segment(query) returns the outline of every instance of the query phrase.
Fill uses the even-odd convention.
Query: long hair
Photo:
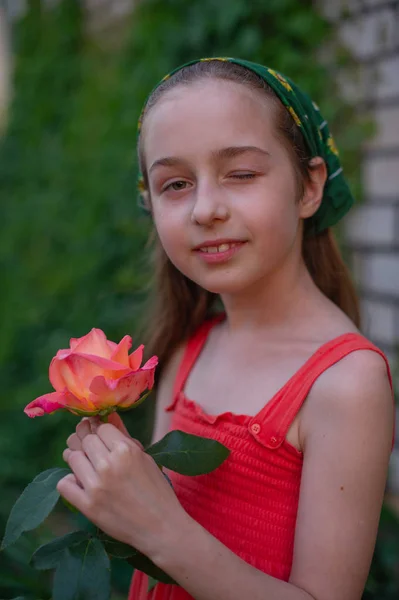
[[[218,299],[217,295],[207,291],[186,277],[171,263],[164,250],[154,229],[151,237],[153,272],[151,285],[152,299],[146,326],[147,348],[148,354],[158,354],[160,367],[158,371],[158,376],[168,359],[176,348],[191,336],[195,329],[214,312]],[[156,88],[148,100],[142,118],[142,124],[144,128],[146,115],[153,108],[168,90],[180,85],[187,86],[197,80],[210,78],[232,81],[256,90],[261,90],[274,106],[275,112],[275,125],[280,139],[290,154],[293,164],[298,187],[298,198],[302,197],[306,182],[310,181],[312,168],[309,162],[311,158],[302,134],[290,114],[284,107],[268,84],[255,73],[239,65],[223,61],[206,61],[193,64],[178,71]],[[309,272],[318,288],[359,326],[360,322],[359,305],[354,286],[331,230],[327,229],[314,235],[311,218],[305,221],[302,248],[303,258]],[[141,137],[138,143],[138,156],[145,189],[149,189],[147,172]],[[149,206],[152,201],[148,198]]]

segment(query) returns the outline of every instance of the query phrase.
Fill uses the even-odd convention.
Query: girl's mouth
[[[207,245],[197,248],[195,251],[199,256],[202,260],[210,264],[226,262],[239,251],[246,242],[239,242],[224,242],[217,245]]]

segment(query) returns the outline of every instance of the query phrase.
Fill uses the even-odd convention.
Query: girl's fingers
[[[78,509],[84,512],[87,502],[86,496],[83,490],[80,486],[78,481],[74,474],[69,474],[61,479],[56,486],[59,493],[69,502]]]
[[[85,453],[88,458],[96,471],[96,472],[101,473],[108,469],[109,463],[109,452],[108,448],[104,445],[103,441],[96,435],[92,434],[93,435],[86,436],[82,442],[82,446]]]
[[[109,423],[100,425],[97,431],[98,437],[103,441],[105,445],[110,451],[115,450],[116,447],[121,447],[127,444],[134,444],[138,449],[143,450],[143,446],[139,441],[134,439],[129,436],[129,439],[118,429]]]
[[[90,434],[91,433],[92,433],[90,425],[90,420],[86,418],[83,418],[77,426],[76,429],[76,433],[78,437],[81,441],[85,436]]]
[[[115,427],[122,433],[129,438],[131,437],[122,420],[118,413],[114,412],[109,414],[107,418],[107,422]],[[90,425],[92,433],[97,433],[98,428],[104,423],[101,420],[98,416],[94,416],[89,418]]]
[[[81,440],[76,433],[74,433],[68,437],[67,441],[67,445],[70,450],[82,450],[82,445]]]
[[[68,457],[71,455],[69,454],[73,451],[69,448],[68,448],[63,451],[63,455],[62,456],[64,461],[67,462],[68,462]]]
[[[113,425],[120,431],[125,435],[130,438],[131,437],[122,420],[118,413],[114,412],[115,413],[111,413],[108,417],[108,423],[112,424]]]
[[[98,477],[93,466],[83,451],[67,451],[66,462],[67,462],[76,478],[84,489],[93,488],[97,487],[98,481]]]

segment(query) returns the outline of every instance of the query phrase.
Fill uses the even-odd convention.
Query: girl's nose
[[[213,221],[218,220],[223,221],[229,219],[229,210],[226,198],[223,197],[223,193],[217,184],[212,185],[208,184],[199,184],[197,188],[195,200],[191,214],[191,221],[196,224],[204,226],[210,225]]]

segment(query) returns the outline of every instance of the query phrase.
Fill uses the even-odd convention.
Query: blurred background
[[[94,326],[102,328],[110,339],[118,341],[128,332],[134,337],[141,320],[148,271],[145,246],[149,223],[136,206],[136,124],[142,103],[154,84],[175,66],[197,57],[234,55],[266,64],[294,78],[321,106],[339,143],[344,167],[359,204],[337,232],[346,258],[353,270],[362,301],[364,332],[388,354],[398,387],[399,288],[399,0],[319,0],[225,0],[0,0],[0,397],[0,536],[12,505],[24,487],[39,471],[62,464],[61,454],[66,438],[76,426],[76,418],[63,414],[29,421],[22,408],[34,398],[50,390],[47,366],[58,349],[67,347],[69,338],[83,336]],[[30,569],[29,558],[38,545],[77,526],[73,515],[61,507],[42,527],[27,535],[0,556],[0,598],[50,598],[51,574]],[[399,598],[399,443],[392,454],[391,471],[375,554],[364,600],[391,600]],[[149,401],[125,416],[131,433],[145,442],[150,438],[154,403]],[[113,566],[113,600],[125,598],[131,571],[123,562]]]

